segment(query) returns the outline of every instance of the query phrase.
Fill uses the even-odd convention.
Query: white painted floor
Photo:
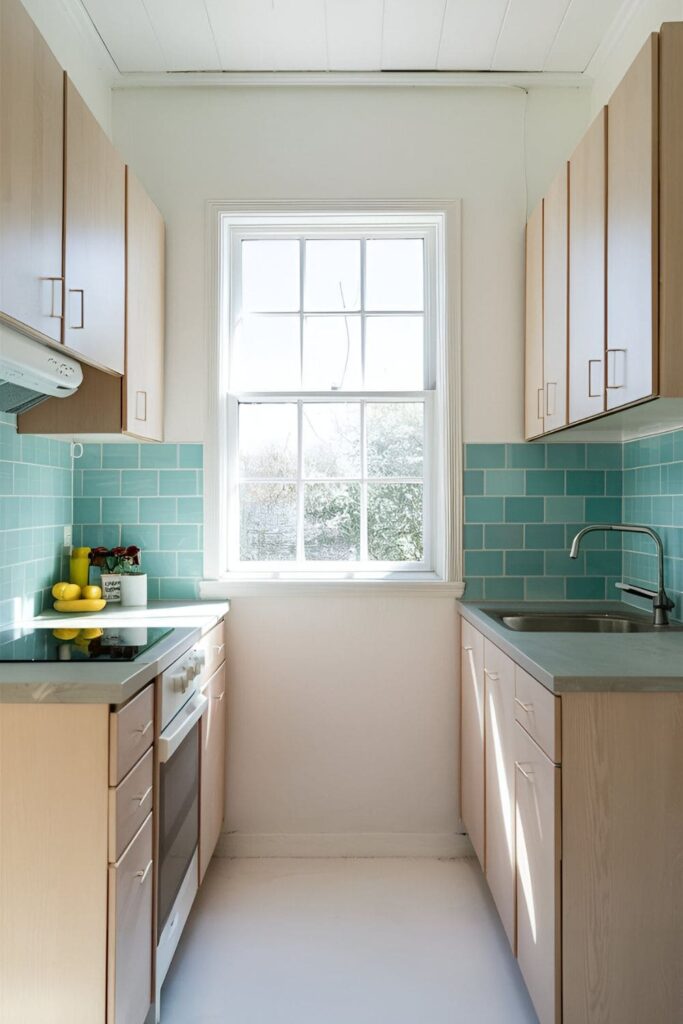
[[[476,860],[325,859],[213,860],[162,990],[162,1024],[537,1024],[535,1016]]]

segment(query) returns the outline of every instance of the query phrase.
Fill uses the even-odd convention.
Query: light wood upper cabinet
[[[570,160],[569,221],[570,225],[569,248],[569,422],[573,423],[603,412],[605,399],[606,283],[606,178],[607,108],[603,108],[580,142]]]
[[[125,382],[123,390],[123,428],[125,432],[142,438],[161,441],[163,436],[163,378],[165,271],[164,247],[165,243],[165,225],[160,213],[130,169],[126,167],[126,341]]]
[[[226,672],[224,663],[212,676],[205,691],[209,698],[209,708],[201,723],[200,798],[199,879],[201,884],[219,838],[224,817],[225,797],[226,729]]]
[[[19,0],[0,0],[0,316],[56,342],[61,341],[62,271],[63,102],[64,79],[62,70]]]
[[[65,167],[65,233],[64,238],[65,276],[64,343],[71,351],[104,370],[122,374],[124,369],[125,289],[125,170],[123,161],[101,128],[72,83],[66,79]]]
[[[529,440],[544,433],[543,327],[543,199],[529,217],[526,232],[526,306],[525,403],[525,437]]]
[[[567,419],[568,302],[568,202],[569,180],[568,165],[565,165],[553,181],[544,200],[543,237],[543,332],[544,422],[545,430],[551,430],[566,425]]]
[[[515,817],[514,696],[515,690],[514,663],[488,640],[484,640],[486,745],[485,752],[485,781],[486,793],[485,810],[486,878],[511,946],[515,951]]]
[[[484,723],[485,711],[484,658],[484,641],[482,635],[464,620],[461,620],[462,637],[461,644],[461,700],[460,755],[461,816],[480,864],[485,867],[484,776]]]
[[[658,35],[652,34],[609,100],[607,232],[608,265],[607,280],[607,409],[614,409],[657,393],[658,322]]]

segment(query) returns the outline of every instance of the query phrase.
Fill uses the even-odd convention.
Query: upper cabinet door
[[[606,169],[607,111],[604,107],[582,139],[570,160],[569,217],[569,422],[574,423],[604,411],[604,392],[606,321]]]
[[[551,184],[544,201],[543,258],[544,301],[543,306],[544,414],[545,431],[549,431],[567,425],[568,301],[568,164],[565,164]]]
[[[125,432],[146,439],[162,441],[163,436],[163,359],[164,337],[164,254],[165,234],[164,223],[160,213],[132,172],[126,168],[126,370],[125,374],[123,428]]]
[[[67,79],[66,90],[65,193],[65,297],[64,344],[74,352],[100,368],[122,374],[124,366],[125,272],[125,168],[122,160],[71,82]]]
[[[526,232],[526,312],[525,405],[525,437],[529,439],[542,435],[544,430],[543,330],[543,201],[541,201],[529,217]]]
[[[607,409],[614,409],[650,396],[657,392],[658,315],[658,37],[652,34],[610,99],[608,109],[607,288],[607,366],[606,371]]]
[[[56,342],[61,341],[62,279],[63,100],[64,79],[63,72],[19,0],[0,0],[0,313]]]

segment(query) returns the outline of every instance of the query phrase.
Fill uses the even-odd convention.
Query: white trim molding
[[[201,71],[179,72],[134,72],[119,73],[112,86],[116,89],[158,88],[163,87],[238,88],[252,87],[337,88],[520,88],[590,88],[593,80],[584,73],[548,72],[500,72],[492,71],[470,72],[448,71]]]
[[[437,858],[450,859],[475,856],[469,837],[463,833],[428,834],[414,833],[366,833],[261,834],[221,833],[214,856],[221,858],[394,858]]]
[[[461,202],[457,200],[339,200],[208,201],[206,209],[207,271],[205,278],[208,340],[207,441],[205,448],[205,527],[204,582],[199,586],[202,598],[261,593],[339,593],[342,586],[350,592],[367,593],[370,588],[384,594],[434,591],[434,595],[459,597],[462,593],[462,451],[461,354]],[[283,225],[294,220],[333,220],[335,216],[362,220],[411,218],[438,226],[440,236],[436,259],[438,333],[442,339],[437,351],[435,417],[439,441],[435,457],[439,462],[437,502],[440,509],[439,552],[435,572],[376,575],[360,573],[355,577],[304,574],[253,576],[229,575],[226,538],[228,483],[227,477],[228,413],[227,361],[223,345],[229,286],[223,263],[224,236],[228,224],[250,220],[283,221]]]

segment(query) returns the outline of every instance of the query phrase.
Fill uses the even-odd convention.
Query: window
[[[216,524],[221,576],[247,578],[448,578],[443,567],[448,546],[444,529],[449,490],[444,470],[444,411],[449,406],[443,376],[444,357],[443,272],[441,218],[416,214],[358,214],[221,217],[222,315],[220,329],[221,411],[225,424]]]

